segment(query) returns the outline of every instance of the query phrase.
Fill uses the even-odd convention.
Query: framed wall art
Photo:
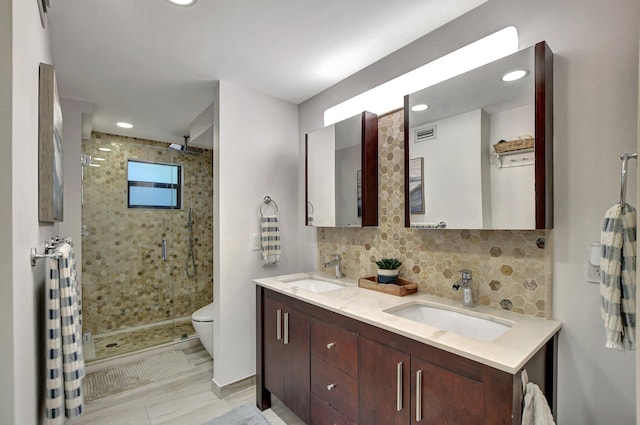
[[[63,124],[62,113],[58,96],[54,69],[52,65],[40,63],[39,74],[39,165],[39,221],[44,222],[63,221]]]

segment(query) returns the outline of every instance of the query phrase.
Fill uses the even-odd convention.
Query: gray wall
[[[3,241],[0,245],[0,270],[4,271],[0,275],[0,341],[4,342],[0,347],[0,375],[0,423],[7,424],[13,423],[14,414],[13,409],[14,398],[13,389],[14,378],[13,373],[13,354],[12,345],[6,342],[13,341],[12,316],[13,309],[12,302],[12,271],[11,192],[11,123],[12,113],[11,109],[12,77],[11,55],[12,49],[11,0],[0,0],[0,180],[5,183],[0,186],[0,225]]]
[[[559,401],[557,422],[561,424],[627,424],[635,422],[635,356],[631,353],[618,353],[604,348],[603,326],[600,318],[598,285],[586,284],[585,277],[587,251],[591,241],[598,240],[603,213],[618,199],[620,162],[619,153],[636,151],[638,92],[638,38],[640,7],[638,0],[613,0],[606,2],[595,0],[491,0],[478,8],[396,52],[300,105],[299,147],[302,159],[304,133],[322,126],[323,113],[326,108],[508,25],[518,27],[521,49],[545,39],[555,53],[554,92],[555,124],[555,229],[553,233],[553,317],[564,324],[560,335],[558,387]],[[300,246],[305,252],[300,266],[315,269],[315,230],[301,227]],[[629,183],[629,201],[635,202],[633,183]],[[636,182],[635,164],[633,164],[629,182]],[[301,176],[299,194],[303,200],[304,190]],[[301,159],[299,166],[303,177],[304,165]],[[301,222],[304,214],[298,213]]]
[[[43,305],[45,270],[43,260],[33,269],[29,261],[29,248],[36,247],[42,252],[44,242],[57,232],[57,225],[40,224],[38,220],[38,87],[40,62],[52,63],[48,30],[42,29],[36,1],[0,0],[0,49],[2,65],[0,80],[0,108],[6,109],[6,90],[11,89],[10,112],[0,118],[0,131],[3,142],[0,146],[0,167],[4,182],[0,191],[0,228],[3,239],[0,253],[2,272],[0,295],[2,358],[0,369],[0,424],[34,425],[38,423],[43,395],[44,360]],[[11,50],[7,51],[7,43],[11,43]],[[6,73],[10,67],[10,78]]]

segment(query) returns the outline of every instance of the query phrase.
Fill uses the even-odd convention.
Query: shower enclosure
[[[213,191],[212,151],[203,150],[175,151],[163,143],[93,132],[91,139],[83,142],[82,226],[83,333],[91,333],[91,342],[85,345],[85,355],[89,361],[107,358],[196,336],[189,318],[195,310],[212,302],[213,250],[212,213]]]

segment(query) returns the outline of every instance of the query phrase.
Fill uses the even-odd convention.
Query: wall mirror
[[[377,115],[369,112],[368,111],[305,135],[305,191],[306,205],[305,212],[307,225],[321,227],[354,227],[378,225],[378,193],[377,148],[378,142]]]
[[[486,229],[547,229],[553,227],[553,203],[552,52],[544,41],[536,45],[405,97],[405,226],[417,228]],[[513,71],[521,71],[521,78],[512,80],[503,77]]]

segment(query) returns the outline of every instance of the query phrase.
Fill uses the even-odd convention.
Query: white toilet
[[[214,304],[214,302],[199,309],[193,313],[191,317],[193,326],[199,339],[204,347],[213,359],[213,348],[214,344],[213,335]]]

